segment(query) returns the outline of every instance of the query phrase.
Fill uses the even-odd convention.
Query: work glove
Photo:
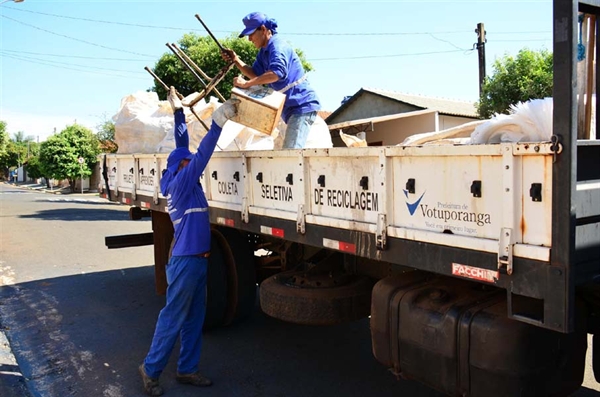
[[[176,90],[174,86],[171,86],[168,93],[167,98],[174,112],[177,110],[182,109],[182,103]]]
[[[236,98],[231,98],[225,102],[212,113],[212,119],[218,126],[222,128],[226,122],[228,120],[236,117],[238,111],[238,107],[241,101]]]

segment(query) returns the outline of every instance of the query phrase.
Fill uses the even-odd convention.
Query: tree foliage
[[[101,123],[96,126],[97,131],[96,135],[99,141],[100,145],[101,151],[105,153],[116,153],[118,149],[118,146],[115,141],[115,123],[104,115],[104,119]]]
[[[194,33],[185,34],[178,42],[178,47],[186,53],[200,69],[208,75],[209,79],[202,78],[206,84],[218,74],[221,69],[226,66],[219,49],[215,42],[208,36],[200,36]],[[186,68],[182,63],[172,52],[164,54],[155,64],[154,71],[159,78],[168,86],[174,86],[182,95],[186,96],[194,92],[200,92],[204,87]],[[242,60],[251,66],[254,61],[259,50],[246,38],[239,38],[234,33],[229,37],[220,41],[223,46],[234,50]],[[234,66],[226,75],[217,86],[218,91],[226,98],[230,97],[233,79],[240,73]],[[306,61],[304,54],[301,50],[295,49],[306,72],[313,70],[312,65]],[[166,98],[167,91],[156,81],[154,85],[150,90],[157,92],[160,98]]]
[[[43,177],[47,179],[49,178],[44,174],[44,170],[39,158],[39,156],[35,155],[37,156],[32,156],[28,159],[26,168],[28,177],[36,179]]]
[[[14,134],[12,138],[10,138],[6,128],[7,123],[3,121],[0,121],[0,168],[5,179],[8,178],[10,170],[18,167],[27,162],[30,157],[37,155],[38,144],[34,142],[32,136],[27,136],[21,131]]]
[[[8,169],[9,159],[9,154],[8,150],[9,140],[8,133],[6,130],[7,122],[0,120],[0,167],[2,170],[2,174],[4,178],[8,178],[9,168]]]
[[[68,179],[72,190],[74,191],[76,179],[90,176],[97,162],[97,155],[101,152],[98,139],[91,130],[78,124],[74,124],[67,127],[58,134],[51,136],[46,141],[41,143],[39,159],[42,174],[54,179]],[[81,156],[85,160],[81,166],[78,161]]]
[[[488,118],[497,113],[509,114],[510,105],[530,100],[552,96],[553,80],[553,54],[546,50],[534,51],[527,49],[522,49],[515,57],[507,55],[495,61],[493,67],[493,75],[485,80],[477,107],[478,113],[481,118]]]

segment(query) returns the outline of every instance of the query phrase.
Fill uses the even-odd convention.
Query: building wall
[[[450,128],[470,122],[474,121],[474,119],[462,117],[440,115],[436,113],[429,113],[427,114],[417,115],[386,121],[378,122],[373,125],[374,131],[366,131],[366,137],[368,146],[380,145],[385,146],[397,145],[403,142],[409,136],[422,133],[434,132]],[[335,136],[332,139],[334,147],[346,147],[341,138],[336,134],[331,134]],[[469,137],[468,133],[463,137]],[[436,120],[438,125],[436,126]]]
[[[374,131],[366,133],[366,138],[369,145],[380,142],[385,146],[396,145],[402,143],[406,137],[416,134],[435,131],[436,117],[436,113],[426,114],[381,122],[374,125]]]
[[[477,120],[478,119],[473,118],[445,115],[440,115],[439,120],[439,130],[443,130],[447,129],[470,122]]]
[[[363,93],[361,96],[351,103],[341,113],[334,118],[329,117],[327,120],[327,124],[334,124],[342,122],[362,119],[394,114],[403,113],[423,109],[410,105],[406,104],[376,95],[369,93]]]

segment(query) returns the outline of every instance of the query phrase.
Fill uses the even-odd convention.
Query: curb
[[[6,336],[4,330],[0,326],[0,395],[3,397],[32,397],[26,385],[26,380],[22,374],[16,359],[13,355],[9,341]]]
[[[48,189],[45,185],[37,184],[16,184],[5,181],[4,180],[4,184],[11,187],[16,188],[31,190],[43,193],[58,195],[67,195],[90,196],[94,196],[99,197],[99,193],[96,191],[85,191],[82,194],[80,191],[72,192],[70,188],[66,188]]]

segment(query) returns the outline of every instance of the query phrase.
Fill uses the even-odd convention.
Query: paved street
[[[10,342],[15,361],[7,348],[0,356],[0,397],[26,396],[22,386],[26,386],[31,396],[50,397],[134,397],[143,395],[137,369],[148,348],[157,315],[165,299],[155,294],[153,284],[153,256],[151,247],[138,247],[109,251],[104,245],[104,236],[147,232],[151,230],[149,220],[128,221],[127,207],[110,203],[92,194],[50,194],[0,183],[0,327]],[[373,358],[367,320],[331,327],[310,327],[287,324],[265,316],[256,305],[254,317],[239,325],[206,333],[200,369],[216,383],[211,388],[200,390],[174,382],[175,353],[162,378],[167,397],[208,396],[298,397],[313,396],[441,396],[436,392],[412,381],[399,381]],[[598,384],[590,377],[576,396],[598,396]]]

